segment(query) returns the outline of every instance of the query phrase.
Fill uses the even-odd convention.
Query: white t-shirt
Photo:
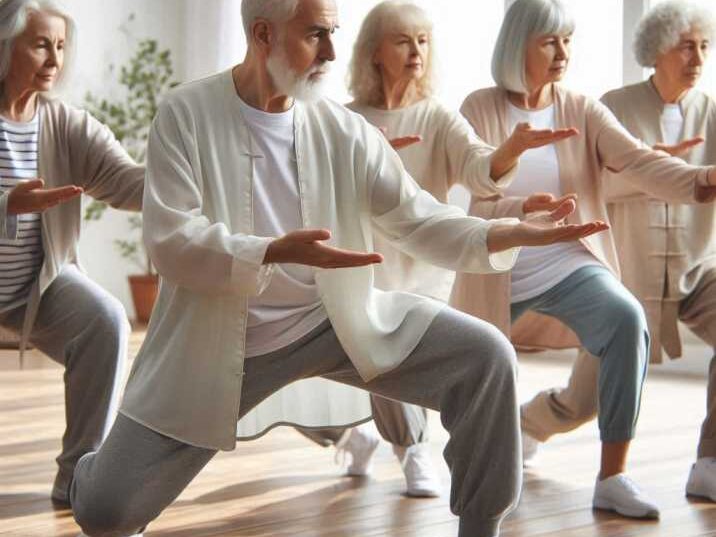
[[[265,237],[279,237],[303,227],[301,215],[294,137],[294,109],[281,113],[267,113],[240,102],[242,113],[248,125],[253,141],[255,172],[253,186],[254,235]],[[249,299],[246,345],[246,356],[250,357],[264,354],[284,348],[302,337],[321,324],[327,317],[317,290],[312,267],[294,264],[277,264],[269,286],[261,296]]]
[[[664,143],[668,145],[675,145],[680,142],[683,129],[684,119],[681,110],[680,105],[676,104],[665,104],[661,119],[661,123],[664,136]]]
[[[577,270],[585,266],[601,264],[580,242],[575,242],[542,247],[523,247],[512,271],[511,303],[521,302],[538,296],[552,288]],[[538,192],[551,193],[557,196],[563,195],[560,182],[558,156],[554,144],[526,151],[520,158],[520,165],[515,179],[506,189],[506,196],[529,196]],[[520,109],[510,104],[509,109],[510,132],[519,123],[530,123],[534,129],[555,129],[555,111],[553,105],[541,110],[529,111]]]

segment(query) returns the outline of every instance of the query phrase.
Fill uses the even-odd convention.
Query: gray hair
[[[66,36],[64,50],[64,64],[58,78],[58,85],[64,81],[74,59],[76,26],[73,19],[53,0],[0,0],[0,86],[3,85],[9,71],[14,41],[26,29],[29,15],[33,12],[42,12],[63,18],[66,24]]]
[[[387,0],[375,6],[364,19],[355,44],[349,69],[348,80],[349,91],[356,101],[363,104],[377,105],[383,102],[383,88],[380,70],[375,64],[373,58],[382,40],[387,33],[409,29],[425,31],[428,35],[429,49],[424,75],[417,83],[416,88],[419,96],[423,99],[432,95],[434,78],[433,73],[433,28],[430,19],[424,10],[408,0]]]
[[[644,67],[655,67],[658,56],[677,46],[681,39],[681,35],[693,29],[699,29],[712,42],[716,28],[713,13],[708,9],[680,0],[671,0],[657,5],[644,15],[637,28],[634,39],[633,48],[637,62]]]
[[[535,36],[556,34],[560,35],[571,34],[575,28],[574,20],[566,9],[561,0],[517,0],[511,6],[506,13],[494,50],[492,60],[492,76],[498,86],[509,91],[523,94],[528,91],[526,79],[526,52],[529,39]]]
[[[251,30],[252,26],[256,20],[262,18],[272,23],[281,23],[290,20],[295,14],[298,9],[300,0],[242,0],[241,12],[243,25],[247,41],[250,42],[251,38]]]

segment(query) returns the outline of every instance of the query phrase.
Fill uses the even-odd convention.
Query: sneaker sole
[[[601,501],[595,499],[593,502],[593,508],[599,510],[614,512],[626,517],[640,519],[659,519],[659,512],[652,510],[635,512],[637,511],[633,511],[630,512],[616,507],[610,503]]]
[[[708,494],[697,491],[695,485],[688,483],[686,489],[686,496],[696,498],[702,499],[706,499],[712,502],[716,502],[716,498],[713,497]]]

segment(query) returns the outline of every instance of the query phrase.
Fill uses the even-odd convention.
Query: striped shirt
[[[0,240],[0,311],[8,310],[24,304],[41,268],[44,256],[42,244],[41,214],[20,214],[16,220],[17,236],[15,240]],[[0,117],[0,187],[4,193],[11,189],[20,181],[37,177],[39,125],[39,113],[29,123],[15,123]],[[9,221],[8,230],[13,227]]]

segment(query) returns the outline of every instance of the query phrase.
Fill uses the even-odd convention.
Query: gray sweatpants
[[[326,323],[305,337],[282,350],[254,359],[246,360],[239,418],[281,387],[298,379],[318,376],[368,390],[378,394],[440,411],[442,422],[450,435],[444,454],[452,475],[451,509],[460,517],[460,537],[495,537],[498,533],[500,522],[516,506],[522,481],[518,409],[516,391],[516,358],[511,344],[494,326],[447,307],[434,321],[417,347],[399,367],[367,383],[363,381],[346,355],[330,325]],[[190,446],[164,436],[121,415],[98,453],[84,456],[77,466],[71,493],[74,515],[85,533],[92,537],[122,537],[135,533],[156,518],[182,491],[214,455],[215,451]]]
[[[125,371],[127,348],[130,330],[125,311],[121,303],[73,266],[68,266],[52,283],[42,296],[37,316],[29,338],[32,344],[56,362],[64,366],[66,428],[62,441],[62,451],[56,459],[59,467],[52,493],[54,499],[67,501],[69,487],[76,463],[82,455],[96,450],[107,433],[116,412]],[[0,325],[17,333],[21,331],[25,314],[25,306],[0,314]]]

